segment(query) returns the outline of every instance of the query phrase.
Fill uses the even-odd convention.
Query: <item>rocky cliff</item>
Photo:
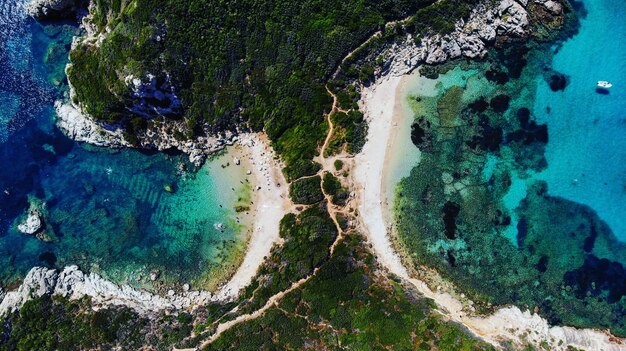
[[[80,0],[32,0],[27,7],[29,15],[39,20],[61,18],[69,17],[76,12],[81,5],[82,1]]]
[[[171,289],[166,297],[149,293],[145,291],[134,289],[127,285],[119,286],[105,279],[94,273],[84,273],[76,266],[68,266],[61,271],[40,267],[32,268],[18,289],[10,292],[0,292],[0,316],[16,311],[27,301],[46,295],[57,295],[72,299],[78,299],[84,296],[89,296],[95,306],[125,305],[141,313],[154,312],[167,309],[178,310],[197,305],[205,304],[219,297],[205,291],[188,291],[177,293]]]
[[[522,39],[528,36],[530,28],[528,7],[535,5],[544,7],[552,16],[562,16],[563,9],[560,3],[549,0],[501,0],[499,1],[484,1],[477,6],[466,21],[462,20],[458,21],[453,32],[445,35],[436,35],[425,38],[417,42],[410,35],[403,44],[394,44],[385,54],[388,58],[385,71],[380,74],[389,74],[393,76],[400,76],[408,73],[423,63],[430,64],[440,64],[452,59],[463,57],[471,59],[480,59],[486,55],[488,46],[495,44],[497,39],[502,38],[501,40]]]

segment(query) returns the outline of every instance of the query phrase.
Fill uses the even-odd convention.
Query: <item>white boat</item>
[[[605,88],[611,88],[613,84],[607,81],[598,81],[597,84],[598,87]]]

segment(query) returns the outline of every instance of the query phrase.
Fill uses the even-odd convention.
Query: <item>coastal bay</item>
[[[49,349],[114,347],[230,349],[514,349],[532,348],[621,350],[622,244],[603,218],[620,207],[609,205],[597,211],[586,201],[593,192],[551,193],[555,181],[552,165],[585,149],[568,147],[563,136],[577,135],[553,103],[568,104],[576,79],[553,59],[584,32],[578,21],[589,14],[584,3],[540,0],[465,3],[454,0],[387,7],[343,8],[339,12],[355,16],[338,17],[335,3],[318,9],[306,0],[298,7],[268,6],[250,11],[237,0],[219,4],[238,11],[228,13],[212,2],[194,2],[207,8],[160,2],[92,2],[79,34],[71,22],[62,27],[32,22],[10,6],[0,13],[19,13],[20,35],[37,38],[37,45],[8,38],[14,57],[0,54],[0,61],[44,89],[20,90],[16,75],[0,97],[7,159],[20,155],[20,161],[4,170],[6,206],[0,208],[10,278],[6,278],[0,295],[6,345],[49,345]],[[324,38],[280,36],[283,26]],[[282,63],[301,57],[305,74]],[[70,47],[72,63],[67,69],[73,84],[66,83],[63,70]],[[71,1],[54,15],[75,15]],[[589,98],[621,98],[620,89]],[[242,11],[256,20],[233,23]],[[66,5],[36,0],[30,7]],[[26,64],[14,58],[32,55],[35,60]],[[556,168],[569,175],[568,160]],[[620,119],[603,120],[616,130]],[[245,45],[233,45],[232,38],[245,38]],[[594,174],[615,178],[609,169]],[[272,50],[257,51],[261,41]],[[346,20],[353,32],[342,32]],[[267,23],[280,23],[278,33]],[[67,325],[78,326],[61,336]]]

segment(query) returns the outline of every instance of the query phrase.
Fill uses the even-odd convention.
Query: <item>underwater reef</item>
[[[492,305],[512,304],[535,311],[553,324],[608,328],[616,335],[626,336],[625,314],[626,300],[624,245],[589,206],[551,195],[547,183],[535,176],[549,167],[544,152],[550,140],[550,130],[547,125],[538,122],[533,107],[537,76],[543,77],[553,93],[567,89],[568,77],[551,69],[547,64],[552,53],[546,45],[534,42],[527,44],[510,44],[483,63],[463,64],[462,76],[457,85],[441,88],[436,96],[410,96],[415,117],[410,139],[421,151],[421,161],[397,186],[394,223],[399,241],[406,248],[407,258],[418,270],[421,265],[433,267],[470,296],[481,310],[489,310]],[[520,191],[517,185],[528,184],[519,204],[511,206],[509,196]],[[455,65],[440,68],[442,74]],[[542,112],[549,117],[551,112],[548,107]]]

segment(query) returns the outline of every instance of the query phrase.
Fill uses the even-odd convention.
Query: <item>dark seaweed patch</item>
[[[519,109],[518,108],[517,114],[516,114],[521,127],[525,129],[529,126],[528,125],[530,118],[530,111],[527,107],[523,107]]]
[[[585,252],[590,253],[593,249],[595,245],[595,241],[598,234],[595,224],[591,219],[590,222],[590,234],[589,236],[585,238],[583,248]]]
[[[587,255],[582,266],[574,270],[566,272],[563,279],[566,285],[574,287],[577,298],[583,299],[589,294],[596,297],[604,292],[608,292],[607,303],[613,303],[618,302],[622,297],[626,295],[626,271],[620,263],[603,258],[601,259],[593,255]]]
[[[499,50],[497,54],[497,62],[498,62],[507,69],[509,78],[514,79],[520,78],[522,70],[526,66],[527,62],[526,55],[530,50],[529,48],[524,45],[515,44],[512,44],[503,50]]]
[[[527,220],[524,218],[520,218],[520,219],[517,224],[516,229],[517,227],[517,236],[516,236],[518,247],[523,247],[525,239],[526,239],[528,229]]]
[[[567,84],[567,79],[565,75],[558,73],[554,73],[556,74],[551,75],[548,81],[551,90],[555,92],[558,91],[563,91],[565,88]]]
[[[485,98],[481,96],[480,98],[473,102],[468,105],[469,108],[476,112],[477,112],[481,113],[486,111],[489,106],[489,104],[485,99]]]
[[[57,259],[56,255],[52,252],[48,251],[49,252],[45,252],[39,255],[38,259],[42,262],[43,262],[48,266],[50,267],[54,266],[57,260]]]
[[[460,212],[460,206],[453,202],[449,201],[444,204],[443,210],[443,218],[446,236],[447,238],[452,240],[456,238],[456,218]]]
[[[494,112],[498,113],[502,113],[506,111],[509,107],[510,100],[511,100],[510,96],[503,94],[501,94],[496,96],[490,100],[490,105]]]
[[[421,117],[412,124],[411,129],[411,139],[413,143],[417,147],[422,150],[428,150],[432,145],[432,137],[429,132],[429,130],[431,127],[431,123],[423,117]]]
[[[535,121],[530,121],[530,111],[526,108],[520,108],[516,114],[521,127],[522,128],[508,134],[506,138],[508,142],[521,142],[525,145],[528,145],[534,142],[547,143],[548,141],[548,135],[547,124],[537,125]]]
[[[471,148],[475,149],[479,148],[484,151],[491,151],[493,152],[499,150],[501,144],[503,140],[503,132],[502,128],[498,127],[494,127],[489,124],[489,119],[485,116],[481,116],[479,123],[480,129],[480,134],[475,136],[469,141],[467,143]]]
[[[411,129],[411,139],[414,145],[418,147],[422,146],[421,145],[425,140],[426,133],[424,129],[419,125],[420,124],[416,122],[412,124]]]
[[[488,80],[492,82],[496,82],[496,83],[501,85],[506,84],[509,80],[509,79],[508,75],[504,72],[496,70],[490,70],[485,73],[487,80]]]
[[[542,273],[546,272],[547,268],[548,261],[548,257],[544,255],[545,256],[541,256],[538,262],[535,267],[541,273]]]
[[[452,267],[455,267],[456,265],[456,259],[450,250],[448,250],[447,253],[447,259],[449,263]]]

